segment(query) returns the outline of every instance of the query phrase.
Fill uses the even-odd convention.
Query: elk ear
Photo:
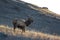
[[[31,17],[27,18],[30,20],[33,20],[33,18]]]

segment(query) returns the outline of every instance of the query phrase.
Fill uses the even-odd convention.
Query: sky
[[[40,7],[48,7],[49,9],[50,10],[54,12],[55,13],[59,14],[60,16],[60,0],[21,0],[35,5],[36,5]]]

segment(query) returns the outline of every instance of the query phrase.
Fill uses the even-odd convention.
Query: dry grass
[[[48,9],[40,9],[40,11],[44,13],[46,15],[52,17],[57,17],[55,18],[60,19],[60,14],[55,13],[51,11]]]
[[[19,36],[27,37],[32,38],[39,38],[49,40],[60,40],[60,36],[55,35],[47,34],[40,32],[32,31],[34,30],[30,31],[26,30],[25,34],[24,32],[23,34],[22,31],[18,29],[17,28],[15,33],[13,32],[13,28],[7,27],[9,26],[0,25],[0,32],[3,32],[8,35]]]
[[[51,11],[48,9],[44,9],[39,7],[37,8],[30,5],[27,5],[30,7],[35,10],[41,11],[43,15],[44,14],[47,16],[54,17],[58,19],[60,19],[60,14],[55,13]]]

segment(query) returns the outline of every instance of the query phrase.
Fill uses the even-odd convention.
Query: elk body
[[[15,28],[13,28],[15,32],[16,27],[17,28],[18,28],[22,30],[22,32],[25,32],[25,27],[29,26],[33,21],[33,19],[32,18],[28,18],[28,19],[24,21],[20,21],[16,19],[14,20],[13,21],[13,26]]]

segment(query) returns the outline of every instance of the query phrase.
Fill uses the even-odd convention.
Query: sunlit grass
[[[40,32],[35,31],[31,30],[33,31],[26,30],[26,32],[25,33],[21,33],[23,32],[19,29],[16,29],[15,33],[13,30],[13,28],[7,26],[1,25],[0,26],[0,32],[2,32],[8,35],[19,36],[27,37],[32,38],[39,38],[49,40],[47,39],[52,40],[60,40],[60,36],[55,35],[47,34]]]

